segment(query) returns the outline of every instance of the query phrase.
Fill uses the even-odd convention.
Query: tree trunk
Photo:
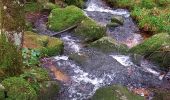
[[[25,1],[21,0],[1,0],[1,18],[0,16],[1,20],[1,33],[5,33],[8,38],[9,39],[7,40],[12,42],[20,48],[22,47],[22,39],[25,26],[25,16],[23,2]]]

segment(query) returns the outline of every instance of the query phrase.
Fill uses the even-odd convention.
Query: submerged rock
[[[170,59],[170,35],[167,33],[160,33],[158,34],[157,34],[153,36],[147,40],[140,44],[130,49],[129,52],[138,54],[143,55],[147,58],[156,62],[162,66],[165,67],[170,67],[170,61],[169,63]]]
[[[117,41],[110,37],[104,37],[100,39],[95,41],[89,45],[96,48],[97,48],[104,52],[111,52],[116,51],[124,53],[126,53],[128,49],[129,48],[125,45],[117,42]]]
[[[24,36],[24,40],[23,47],[28,48],[40,50],[40,51],[42,54],[43,55],[51,56],[59,54],[63,51],[64,45],[63,47],[63,43],[60,39],[56,38],[43,35],[39,35],[35,33],[31,32],[25,32]]]
[[[65,8],[57,8],[52,10],[48,18],[48,27],[52,30],[57,31],[61,31],[72,26],[81,22],[85,17],[85,16],[82,10],[74,6],[69,6]]]
[[[87,18],[83,20],[80,24],[81,25],[77,25],[79,26],[75,29],[75,34],[82,37],[87,41],[91,41],[96,40],[102,37],[106,34],[106,28],[98,24],[94,20]]]
[[[111,85],[113,86],[109,86],[103,87],[97,90],[95,94],[93,95],[92,100],[144,100],[144,98],[140,96],[134,94],[129,91],[128,90],[126,87],[118,85]]]

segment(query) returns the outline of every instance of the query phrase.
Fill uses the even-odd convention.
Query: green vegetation
[[[117,85],[112,85],[114,86],[108,86],[98,89],[92,98],[92,100],[144,100],[144,98],[140,96],[134,94],[128,91],[129,90],[125,87]]]
[[[39,3],[33,2],[28,2],[30,3],[26,3],[24,6],[24,8],[25,12],[29,12],[40,11],[43,7],[44,6]]]
[[[48,23],[48,27],[52,30],[56,31],[60,31],[72,26],[82,21],[83,18],[84,20],[85,16],[82,10],[74,6],[69,6],[65,8],[57,8],[52,10],[50,16],[49,14]]]
[[[83,8],[85,5],[85,0],[62,0],[65,2],[69,5],[74,5],[80,8]]]
[[[89,45],[96,48],[97,48],[102,51],[105,52],[109,52],[118,51],[124,53],[126,53],[128,49],[128,47],[126,45],[116,42],[113,38],[109,37],[104,37],[100,39],[95,41]]]
[[[53,56],[61,53],[63,49],[64,45],[63,47],[63,42],[57,38],[45,36],[43,35],[39,35],[35,33],[31,32],[25,32],[24,39],[24,47],[32,49],[39,50],[39,51],[41,54],[41,56]]]
[[[163,66],[166,67],[170,67],[169,65],[170,65],[169,61],[170,59],[170,35],[167,33],[160,33],[158,34],[157,34],[153,36],[147,40],[140,44],[130,49],[130,52],[142,55],[144,55],[150,59],[155,61],[159,63]]]
[[[86,41],[93,41],[98,39],[104,36],[105,36],[106,32],[106,28],[98,24],[93,20],[88,18],[84,19],[80,24],[81,25],[77,25],[79,26],[75,29],[75,34],[84,38],[85,38]]]
[[[2,85],[4,86],[6,91],[7,91],[8,100],[37,100],[37,95],[35,91],[27,81],[22,78],[16,77],[12,77],[8,78],[2,81]]]
[[[113,5],[118,7],[129,8],[131,10],[131,14],[134,19],[138,22],[139,27],[145,31],[148,31],[155,34],[161,32],[166,32],[170,33],[170,0],[105,0],[107,1]]]
[[[0,79],[1,77],[12,76],[17,75],[21,73],[22,67],[22,58],[21,51],[17,49],[18,48],[9,41],[7,41],[7,39],[5,35],[3,34],[1,34],[0,37]],[[11,52],[8,52],[9,51]]]

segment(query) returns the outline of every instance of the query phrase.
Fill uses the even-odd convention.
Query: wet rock
[[[63,47],[63,42],[57,38],[47,36],[43,35],[39,35],[35,33],[31,32],[25,32],[24,36],[24,40],[23,47],[27,48],[36,49],[40,50],[40,51],[42,54],[43,55],[51,56],[59,54],[62,52],[64,45]]]
[[[165,79],[170,81],[170,71],[165,75]]]
[[[157,34],[153,36],[147,40],[146,40],[142,43],[130,49],[129,52],[138,54],[143,55],[148,59],[149,59],[156,62],[162,66],[163,67],[170,67],[170,61],[169,63],[170,59],[170,35],[167,33],[160,33],[158,34]]]
[[[93,95],[92,100],[144,100],[144,98],[140,96],[134,94],[128,91],[128,89],[126,87],[117,85],[111,85],[113,86],[109,86],[103,87],[97,90],[95,94]]]
[[[108,26],[106,27],[110,28],[114,28],[118,26],[119,26],[119,24],[114,22],[113,24],[112,22],[106,25]]]
[[[113,23],[116,23],[122,25],[123,25],[124,21],[124,18],[121,16],[113,15],[111,19],[112,24]]]
[[[126,45],[119,43],[117,41],[110,37],[104,37],[100,39],[95,41],[89,45],[96,48],[97,48],[104,52],[112,52],[116,51],[124,53],[126,53],[128,49]]]
[[[70,27],[76,24],[81,22],[85,17],[85,16],[82,10],[74,6],[69,6],[65,8],[57,8],[52,10],[48,18],[48,27],[52,30],[57,31],[61,31]]]
[[[75,53],[72,54],[71,55],[70,53],[69,58],[75,61],[80,64],[83,64],[88,58],[89,57],[83,54]]]
[[[106,27],[104,27],[98,24],[93,20],[88,18],[87,18],[81,22],[79,26],[78,24],[78,26],[75,30],[75,34],[82,37],[84,39],[86,40],[84,41],[91,41],[96,40],[102,37],[106,34]]]
[[[139,66],[141,65],[141,61],[145,58],[141,55],[137,54],[135,54],[131,55],[131,56],[133,63]]]
[[[59,86],[57,82],[55,81],[46,81],[41,84],[41,89],[39,95],[39,100],[51,100],[56,94],[57,96],[57,94],[59,91]]]

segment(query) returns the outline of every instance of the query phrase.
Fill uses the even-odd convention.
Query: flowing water
[[[161,87],[165,86],[164,81],[161,76],[162,71],[155,65],[148,61],[143,59],[140,65],[133,64],[132,58],[128,55],[123,55],[118,52],[107,53],[103,53],[93,48],[85,47],[82,41],[77,37],[72,34],[72,32],[66,32],[59,35],[60,39],[64,41],[64,51],[63,55],[58,56],[50,58],[58,69],[62,71],[65,75],[69,76],[69,81],[65,82],[61,82],[61,90],[59,96],[57,96],[57,100],[86,100],[90,98],[95,92],[99,88],[103,86],[115,84],[120,84],[125,86],[140,87]],[[103,2],[100,0],[89,0],[87,3],[87,8],[83,10],[87,16],[95,20],[102,25],[106,25],[111,19],[112,15],[116,15],[123,16],[124,20],[124,24],[113,29],[108,29],[107,35],[113,38],[122,43],[126,44],[129,48],[142,42],[143,40],[142,36],[139,34],[139,30],[136,25],[132,20],[128,11],[123,9],[113,9],[109,7]],[[47,18],[47,16],[43,16],[40,20],[37,21],[35,25],[36,29],[39,33],[46,34],[53,34],[53,32],[48,30],[45,25],[43,20]],[[74,55],[75,57],[71,57]]]

